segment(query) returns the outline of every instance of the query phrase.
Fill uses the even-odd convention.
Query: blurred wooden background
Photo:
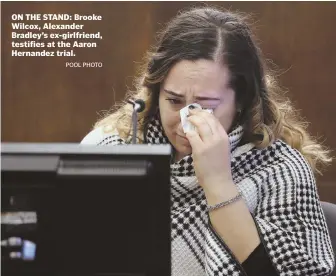
[[[1,2],[2,52],[2,90],[1,104],[2,112],[2,141],[31,142],[79,142],[90,130],[95,121],[99,118],[98,112],[110,109],[114,102],[122,100],[127,87],[131,85],[138,65],[149,46],[155,41],[155,33],[180,9],[194,4],[197,2]],[[265,56],[286,72],[280,76],[281,83],[289,89],[288,96],[293,100],[304,116],[311,124],[309,128],[312,134],[323,137],[325,144],[332,149],[336,149],[336,129],[334,119],[336,100],[336,54],[336,2],[216,2],[215,4],[233,10],[237,10],[254,14],[257,21],[257,33]],[[76,49],[77,56],[69,58],[55,57],[11,57],[11,17],[13,13],[60,13],[97,14],[103,16],[103,21],[84,22],[84,30],[94,32],[100,31],[103,37],[98,48]],[[317,178],[321,199],[336,203],[336,167],[335,162],[323,176]],[[65,61],[103,61],[103,68],[65,68]]]

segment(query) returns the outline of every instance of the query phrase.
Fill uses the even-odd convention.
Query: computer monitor
[[[171,276],[170,207],[170,163],[171,147],[167,145],[92,146],[73,144],[52,144],[2,143],[1,168],[1,218],[2,276],[19,275],[96,276]]]

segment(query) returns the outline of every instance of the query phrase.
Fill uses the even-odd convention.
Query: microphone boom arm
[[[143,100],[139,99],[138,99],[134,101],[130,99],[126,101],[133,105],[132,122],[133,131],[132,136],[132,144],[136,144],[137,126],[138,118],[137,114],[139,111],[139,113],[143,111],[145,108],[145,103]]]

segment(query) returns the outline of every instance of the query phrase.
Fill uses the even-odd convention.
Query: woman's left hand
[[[194,109],[189,111],[189,115],[188,120],[196,127],[197,131],[189,131],[186,135],[192,148],[192,154],[196,176],[197,176],[199,183],[205,190],[217,190],[219,185],[223,188],[225,183],[233,183],[231,171],[230,148],[229,139],[227,134],[223,127],[214,115],[199,109]]]

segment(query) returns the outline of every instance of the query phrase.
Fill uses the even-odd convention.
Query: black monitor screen
[[[138,275],[159,276],[170,275],[170,201],[169,170],[170,146],[149,146],[145,145],[112,147],[98,147],[71,145],[19,145],[3,145],[2,160],[2,231],[1,235],[2,251],[2,275]]]

